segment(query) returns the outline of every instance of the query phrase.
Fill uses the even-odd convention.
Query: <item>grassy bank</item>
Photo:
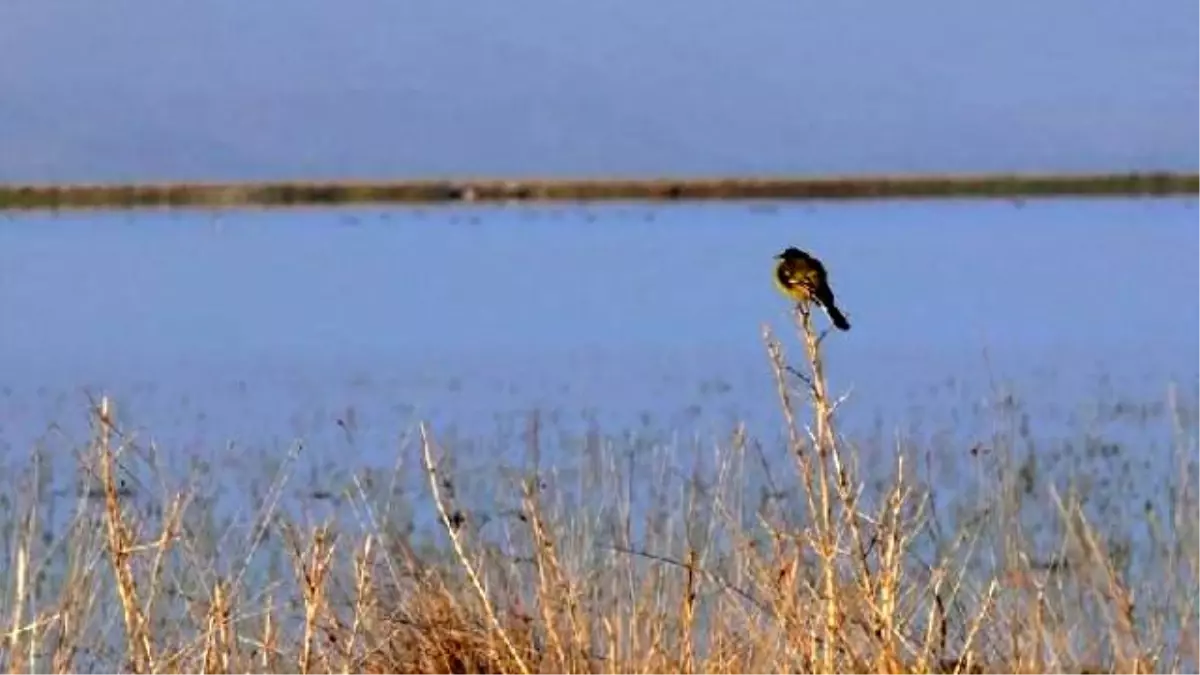
[[[422,181],[127,184],[0,185],[0,210],[199,207],[208,208],[338,205],[377,203],[410,204],[458,203],[722,200],[827,200],[929,198],[1021,198],[1067,196],[1109,196],[1196,195],[1200,190],[1200,177],[1195,173],[1132,173],[1114,174],[1034,174],[747,178],[674,179],[594,179],[434,180]]]
[[[1118,479],[1087,491],[1081,469],[1070,484],[1044,483],[1036,467],[1053,453],[1033,455],[1024,412],[1007,411],[986,447],[963,450],[981,485],[949,532],[938,512],[951,507],[921,469],[931,449],[899,445],[872,462],[837,431],[841,400],[827,388],[819,338],[804,314],[797,316],[799,355],[790,359],[781,340],[763,330],[784,422],[779,449],[739,428],[703,447],[714,467],[707,474],[650,458],[653,471],[634,470],[630,453],[653,455],[655,451],[590,434],[579,448],[586,471],[570,477],[541,458],[544,431],[534,416],[524,434],[527,463],[486,477],[499,496],[489,513],[470,508],[452,444],[422,424],[395,461],[415,463],[424,483],[419,494],[400,493],[385,477],[357,474],[337,501],[340,518],[287,507],[284,495],[298,446],[264,482],[250,509],[230,518],[216,515],[216,496],[193,479],[158,471],[162,449],[119,421],[107,399],[94,406],[92,440],[78,453],[77,493],[59,513],[46,486],[47,460],[36,453],[26,475],[9,479],[3,499],[6,585],[0,598],[1,666],[11,671],[430,672],[1119,672],[1184,671],[1196,668],[1199,555],[1194,420],[1179,418],[1175,482],[1155,486],[1167,506],[1134,504],[1135,519],[1093,516],[1097,498],[1127,501]],[[786,460],[787,474],[769,471],[762,492],[752,492],[745,476],[775,449]],[[131,498],[133,475],[152,475],[149,503]],[[428,511],[433,528],[414,527],[412,512]],[[233,467],[213,467],[210,480],[223,485]],[[1085,452],[1119,456],[1122,449],[1088,444]],[[1130,563],[1132,541],[1144,551],[1137,566]]]

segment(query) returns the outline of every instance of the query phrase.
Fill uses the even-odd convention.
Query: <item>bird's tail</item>
[[[836,328],[843,331],[849,331],[850,325],[846,318],[836,306],[831,302],[829,303],[821,303],[822,307],[825,311]]]

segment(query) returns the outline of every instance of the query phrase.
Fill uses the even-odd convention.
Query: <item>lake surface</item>
[[[556,435],[543,461],[570,464],[577,450],[571,435],[591,429],[657,444],[686,467],[739,421],[768,442],[779,437],[781,420],[760,332],[769,323],[799,357],[786,305],[771,286],[772,255],[791,244],[821,256],[854,329],[825,340],[831,385],[852,395],[841,412],[843,432],[882,453],[900,438],[957,454],[990,438],[997,428],[996,402],[1011,394],[1043,447],[1095,437],[1135,445],[1157,470],[1147,489],[1174,470],[1172,414],[1165,406],[1170,385],[1193,411],[1197,385],[1197,211],[1195,199],[784,205],[577,206],[222,212],[73,213],[5,216],[0,220],[0,446],[8,461],[22,461],[34,445],[66,457],[85,442],[87,393],[115,395],[121,419],[167,463],[187,468],[199,457],[217,466],[247,467],[280,457],[302,440],[314,483],[335,482],[364,466],[392,466],[422,419],[465,451],[463,465],[487,474],[498,461],[518,461],[526,417],[536,409]],[[948,468],[937,480],[958,484],[962,477]]]

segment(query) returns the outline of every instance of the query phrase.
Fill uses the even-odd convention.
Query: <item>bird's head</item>
[[[776,259],[785,260],[791,260],[800,259],[806,257],[802,251],[794,247],[789,247],[775,257]]]

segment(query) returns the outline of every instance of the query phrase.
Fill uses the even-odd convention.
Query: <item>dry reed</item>
[[[989,527],[966,527],[930,554],[917,543],[932,535],[931,494],[913,478],[910,455],[896,450],[882,490],[867,490],[855,447],[837,433],[840,399],[827,383],[821,336],[802,307],[795,319],[804,355],[802,368],[790,365],[781,342],[763,327],[799,493],[789,502],[776,496],[748,509],[742,478],[752,444],[742,427],[716,454],[715,480],[694,479],[666,509],[636,510],[616,458],[601,451],[592,507],[571,500],[540,461],[538,417],[533,417],[526,437],[533,463],[512,485],[515,506],[492,536],[485,536],[475,514],[455,501],[454,474],[427,424],[420,427],[420,457],[440,529],[431,552],[387,520],[389,505],[374,501],[360,483],[349,499],[361,527],[355,532],[326,521],[308,525],[277,508],[281,477],[256,515],[244,549],[210,545],[202,532],[203,508],[185,486],[165,489],[161,508],[149,515],[127,505],[121,476],[136,440],[121,431],[107,397],[94,408],[94,439],[78,470],[100,482],[102,501],[81,497],[58,538],[42,542],[35,535],[43,519],[36,488],[29,488],[11,537],[9,589],[0,665],[12,672],[124,669],[135,672],[892,672],[1184,671],[1196,667],[1197,548],[1195,490],[1181,490],[1172,519],[1156,524],[1159,539],[1174,545],[1159,590],[1174,603],[1170,620],[1151,620],[1149,610],[1074,496],[1056,494],[1065,563],[1053,571],[1039,566],[1009,507],[992,509]],[[979,550],[995,532],[1005,532],[997,565],[972,567]],[[290,564],[273,575],[253,566],[274,546]],[[64,561],[46,590],[34,593],[35,580],[50,559]]]

